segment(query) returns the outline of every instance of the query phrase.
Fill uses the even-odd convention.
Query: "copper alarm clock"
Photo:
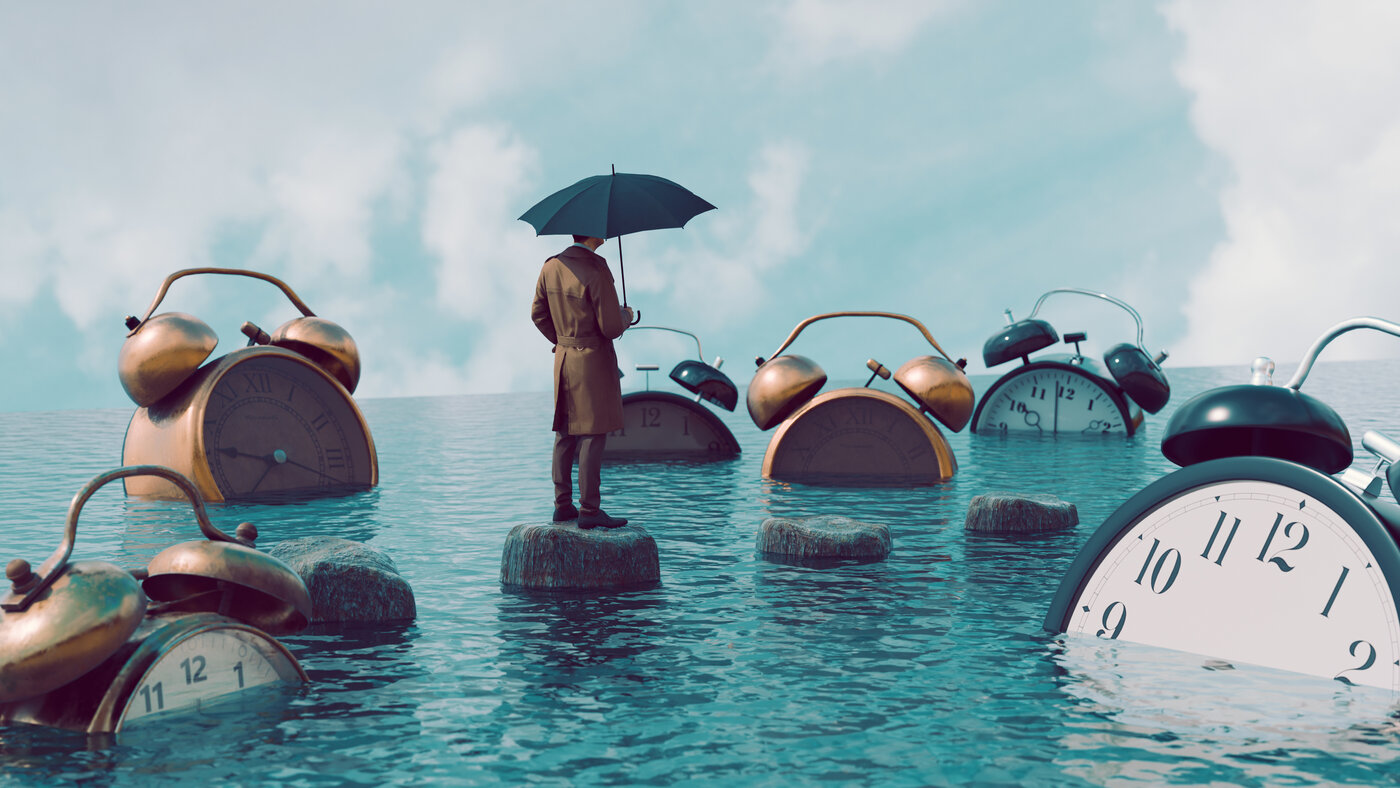
[[[714,364],[706,363],[698,335],[670,327],[638,325],[628,329],[627,336],[638,330],[659,330],[683,334],[695,340],[699,359],[683,359],[669,373],[670,379],[694,395],[694,399],[650,388],[649,373],[660,369],[654,364],[638,365],[636,370],[645,374],[646,386],[644,390],[625,393],[622,398],[623,427],[609,434],[605,445],[604,458],[641,461],[671,459],[709,461],[731,458],[740,454],[740,447],[731,430],[713,413],[700,404],[702,400],[732,412],[737,405],[738,393],[734,384],[720,369],[723,359],[716,357]]]
[[[1082,637],[1143,643],[1235,662],[1268,666],[1400,692],[1400,547],[1396,547],[1400,524],[1400,444],[1375,431],[1365,433],[1362,444],[1375,457],[1353,466],[1352,441],[1344,421],[1331,407],[1299,390],[1320,350],[1340,333],[1364,327],[1400,336],[1400,325],[1374,318],[1358,318],[1340,323],[1316,341],[1287,386],[1271,386],[1272,361],[1257,359],[1253,382],[1208,390],[1180,406],[1167,425],[1162,454],[1181,467],[1128,498],[1090,537],[1065,574],[1044,622],[1046,630]]]
[[[1011,322],[1011,311],[1006,309],[1009,325],[986,341],[982,352],[988,369],[1019,358],[1023,365],[1000,377],[978,401],[970,429],[975,433],[1026,433],[1050,435],[1133,435],[1144,421],[1143,412],[1157,413],[1170,398],[1170,386],[1160,366],[1166,352],[1150,357],[1143,346],[1143,325],[1139,313],[1124,301],[1106,294],[1077,288],[1057,288],[1040,296],[1027,319]],[[1118,343],[1103,355],[1103,366],[1080,352],[1080,343],[1087,339],[1084,332],[1065,334],[1064,341],[1075,346],[1074,354],[1043,354],[1032,360],[1030,354],[1056,344],[1060,337],[1047,321],[1035,317],[1049,296],[1060,293],[1079,294],[1107,301],[1130,313],[1137,325],[1137,344]]]
[[[0,601],[0,721],[39,724],[94,733],[113,733],[136,721],[202,709],[267,685],[303,683],[308,678],[296,659],[275,637],[304,629],[313,613],[310,596],[302,580],[284,563],[252,547],[257,530],[245,522],[232,537],[210,524],[197,488],[181,474],[162,466],[130,466],[99,474],[71,502],[60,547],[36,570],[19,558],[6,565],[11,587]],[[205,539],[173,545],[156,556],[145,570],[128,571],[104,561],[71,561],[80,510],[93,493],[111,480],[144,477],[160,478],[189,499]]]
[[[951,446],[935,424],[934,419],[956,432],[966,425],[973,406],[973,389],[963,370],[964,362],[953,362],[919,320],[890,312],[847,311],[817,315],[800,322],[769,359],[756,358],[757,370],[746,392],[749,414],[760,431],[778,427],[767,447],[761,474],[777,480],[836,485],[903,486],[930,484],[950,479],[958,468]],[[907,361],[893,372],[872,358],[866,365],[872,374],[864,387],[841,388],[818,394],[828,377],[812,359],[797,355],[780,355],[807,326],[822,319],[876,316],[912,324],[942,357],[923,355]],[[869,386],[876,377],[893,380],[913,402]]]
[[[313,496],[366,490],[378,483],[377,455],[368,425],[352,396],[361,374],[357,345],[343,327],[315,315],[287,285],[270,275],[239,269],[199,268],[177,271],[166,278],[143,318],[127,317],[129,333],[120,352],[119,375],[125,391],[138,406],[127,430],[123,450],[124,464],[161,464],[190,477],[208,501],[263,498],[287,494]],[[301,313],[269,334],[251,323],[243,323],[249,345],[204,364],[218,343],[213,330],[193,315],[175,312],[153,314],[174,281],[193,274],[241,275],[269,282],[278,287]],[[170,497],[178,494],[168,482],[155,477],[133,477],[125,482],[128,494]]]

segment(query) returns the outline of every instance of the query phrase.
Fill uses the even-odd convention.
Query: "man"
[[[600,466],[607,433],[623,427],[621,395],[616,354],[612,341],[623,333],[634,318],[632,309],[620,306],[607,261],[595,252],[605,239],[575,235],[573,244],[543,264],[532,305],[532,320],[542,334],[555,345],[553,371],[554,395],[553,429],[556,433],[552,465],[556,507],[553,518],[556,523],[577,518],[579,528],[621,528],[628,520],[609,516],[600,508]],[[578,457],[579,507],[573,505],[572,480],[575,453]]]

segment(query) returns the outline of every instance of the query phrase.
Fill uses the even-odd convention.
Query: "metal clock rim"
[[[741,454],[741,449],[732,431],[712,412],[691,399],[671,392],[649,390],[629,392],[623,395],[622,400],[624,407],[627,403],[645,399],[654,399],[683,407],[701,417],[707,426],[728,443],[725,449],[729,454],[736,455]]]
[[[1044,359],[1026,363],[1006,373],[996,380],[977,402],[970,424],[970,431],[978,434],[978,425],[985,403],[992,399],[999,389],[1013,379],[1027,373],[1048,369],[1062,369],[1081,376],[1101,386],[1118,408],[1124,419],[1126,437],[1133,437],[1143,420],[1140,411],[1134,415],[1132,406],[1121,390],[1114,382],[1075,365],[1056,360]]]
[[[1047,632],[1064,633],[1076,602],[1099,563],[1132,527],[1163,502],[1209,484],[1234,481],[1261,481],[1283,485],[1305,492],[1333,510],[1347,523],[1371,552],[1383,574],[1388,580],[1392,597],[1400,603],[1400,549],[1391,528],[1378,512],[1342,482],[1317,470],[1278,458],[1249,456],[1221,458],[1181,468],[1158,479],[1132,496],[1111,513],[1089,538],[1066,570],[1053,597],[1042,625]]]

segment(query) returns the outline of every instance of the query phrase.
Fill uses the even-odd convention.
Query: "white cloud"
[[[811,154],[802,143],[787,141],[767,144],[757,152],[746,179],[751,197],[748,205],[728,206],[695,218],[683,234],[641,266],[634,266],[630,284],[634,293],[667,293],[682,299],[672,314],[691,308],[692,313],[684,315],[696,329],[711,327],[753,312],[768,301],[766,283],[774,279],[782,268],[805,251],[816,229],[816,221],[800,219],[799,207]],[[654,240],[647,236],[648,247]]]
[[[779,14],[779,34],[775,42],[772,58],[782,69],[798,71],[845,59],[887,55],[900,51],[916,37],[924,25],[936,17],[945,15],[961,4],[958,0],[791,0]]]
[[[1240,365],[1261,354],[1288,361],[1300,357],[1314,338],[1331,325],[1349,317],[1368,314],[1400,321],[1394,298],[1400,278],[1400,120],[1400,6],[1382,2],[1321,3],[1311,2],[1270,3],[1265,14],[1257,3],[1181,1],[1166,6],[1167,20],[1184,36],[1185,48],[1176,73],[1194,96],[1192,121],[1201,139],[1228,159],[1235,177],[1220,199],[1228,236],[1214,249],[1208,266],[1191,282],[1189,298],[1183,309],[1190,328],[1176,355],[1179,363]],[[1400,344],[1390,337],[1355,335],[1337,344],[1326,359],[1400,354]]]

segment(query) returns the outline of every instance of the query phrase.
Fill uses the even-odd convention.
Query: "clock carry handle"
[[[643,330],[660,330],[683,334],[689,336],[695,340],[700,361],[704,362],[705,358],[700,341],[697,335],[691,332],[669,327],[654,325],[633,325],[628,331]]]
[[[824,319],[839,317],[881,317],[902,320],[915,326],[934,348],[946,359],[951,363],[957,364],[937,342],[924,325],[914,318],[903,314],[879,311],[839,311],[841,312],[826,313],[807,318],[798,324],[784,341],[768,358],[776,358],[787,348],[808,325]]]
[[[131,328],[128,337],[137,333],[154,312],[165,296],[171,284],[182,277],[197,274],[218,274],[244,276],[269,282],[277,286],[304,316],[314,317],[315,313],[301,300],[289,286],[279,279],[270,275],[245,269],[220,268],[216,267],[202,267],[181,270],[170,274],[162,283],[155,297],[145,313],[134,325],[128,324]]]
[[[248,541],[222,532],[209,521],[201,494],[185,476],[165,466],[153,465],[122,466],[100,474],[86,484],[72,499],[64,527],[64,537],[59,547],[38,569],[34,576],[38,581],[23,592],[10,591],[1,600],[7,609],[24,609],[64,573],[75,542],[78,519],[83,506],[98,489],[111,481],[132,476],[153,475],[167,479],[184,492],[191,502],[201,530],[209,540],[226,541],[251,546]]]
[[[1356,329],[1369,328],[1400,337],[1400,324],[1374,317],[1355,317],[1336,324],[1316,340],[1308,350],[1294,375],[1286,385],[1295,390],[1299,389],[1309,374],[1314,363],[1324,347],[1340,335]]]
[[[1144,344],[1144,328],[1140,314],[1129,304],[1113,296],[1103,293],[1080,288],[1057,288],[1046,292],[1039,297],[1027,319],[1033,319],[1049,296],[1056,293],[1071,293],[1083,295],[1105,300],[1118,306],[1130,314],[1136,323],[1137,331],[1137,346],[1152,359]],[[1165,357],[1165,351],[1162,351],[1162,358],[1154,359],[1159,364]]]

